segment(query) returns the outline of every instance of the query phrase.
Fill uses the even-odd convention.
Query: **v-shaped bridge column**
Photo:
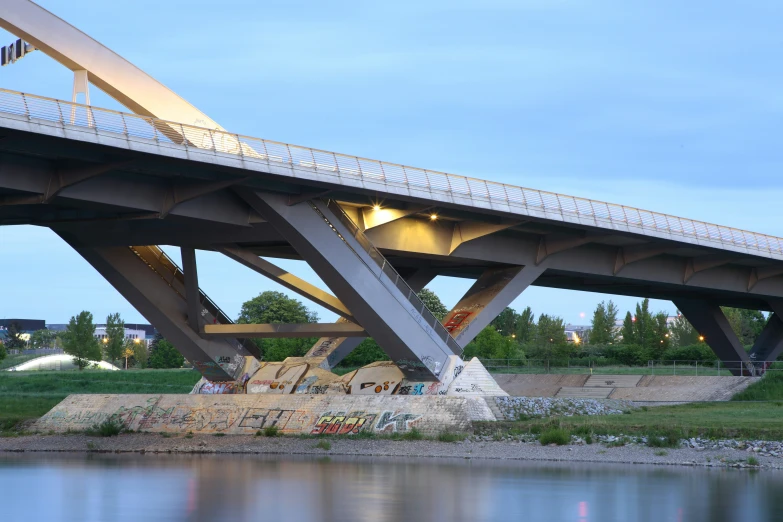
[[[393,268],[362,234],[336,204],[315,200],[288,206],[286,196],[238,189],[237,193],[279,231],[352,313],[358,322],[400,368],[409,379],[423,381],[437,380],[450,355],[462,350],[418,299],[410,288]]]
[[[516,298],[546,270],[546,264],[485,270],[468,291],[451,311],[446,315],[443,324],[461,346],[465,346],[470,342]]]
[[[307,353],[304,357],[325,357],[324,361],[319,367],[329,370],[333,368],[352,352],[366,338],[360,337],[321,337]],[[420,269],[405,278],[406,281],[413,291],[418,293],[422,289],[437,276],[437,271],[428,269]],[[337,322],[346,322],[347,320],[341,317]]]
[[[719,306],[710,302],[701,300],[677,299],[673,303],[697,331],[704,336],[706,342],[726,367],[735,375],[740,375],[744,374],[743,368],[752,369],[752,362]]]
[[[67,242],[86,260],[133,306],[210,381],[235,381],[240,375],[245,363],[245,356],[251,355],[241,344],[222,339],[204,339],[189,326],[187,304],[182,295],[137,253],[129,247],[85,247],[80,245],[76,239],[62,235],[63,239]]]
[[[780,316],[783,316],[783,303],[776,301],[770,301],[769,304],[773,311],[768,320],[766,325],[757,339],[749,353],[751,360],[757,363],[762,362],[771,362],[776,360],[783,352],[783,321]]]

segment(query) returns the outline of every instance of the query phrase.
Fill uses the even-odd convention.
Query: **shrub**
[[[86,430],[87,435],[105,437],[109,437],[118,435],[126,429],[124,424],[118,419],[108,419],[101,423],[93,425],[90,429]]]
[[[226,436],[226,434],[221,432],[217,432],[219,433],[214,433],[213,436],[218,437],[222,437]]]
[[[559,428],[552,428],[542,433],[539,437],[539,442],[543,445],[555,444],[558,445],[568,445],[571,441],[571,435],[569,431]]]
[[[272,425],[264,428],[264,436],[269,437],[277,437],[279,434],[279,429],[276,425]]]
[[[752,466],[759,466],[760,464],[757,458],[753,456],[751,456],[747,459],[747,463]]]
[[[315,447],[327,451],[331,449],[331,445],[329,441],[323,440],[322,440],[317,443]]]
[[[453,443],[464,439],[464,435],[456,433],[445,431],[447,432],[442,432],[437,436],[438,441],[443,442],[449,442]]]
[[[669,430],[663,433],[659,432],[652,432],[647,434],[647,444],[649,447],[664,448],[678,448],[680,445],[681,433],[676,430]]]
[[[402,440],[410,440],[408,441],[416,440],[420,440],[424,438],[422,433],[415,427],[401,435]]]

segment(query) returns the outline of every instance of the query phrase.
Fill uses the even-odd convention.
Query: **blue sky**
[[[783,70],[780,66],[783,7],[779,2],[644,2],[595,1],[357,2],[153,1],[40,0],[40,4],[131,61],[234,132],[646,208],[781,236],[780,205],[782,198]],[[47,229],[3,226],[0,230],[1,317],[41,318],[59,323],[85,308],[99,319],[118,310],[128,322],[144,319],[80,258]],[[199,254],[201,286],[231,315],[236,315],[243,301],[275,285],[217,254]],[[0,87],[69,100],[73,75],[40,52],[0,71]],[[586,323],[597,302],[612,296],[531,287],[511,306],[559,315],[568,322]],[[471,282],[438,278],[429,286],[452,306]],[[121,108],[94,87],[90,93],[95,106]],[[319,280],[303,263],[281,263],[314,283]],[[672,303],[656,300],[652,309],[674,312]],[[637,299],[616,297],[622,311],[631,308]],[[325,321],[334,315],[314,306]],[[1,44],[13,38],[0,30]]]

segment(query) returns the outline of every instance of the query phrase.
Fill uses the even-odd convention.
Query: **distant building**
[[[581,344],[585,343],[589,341],[589,335],[591,327],[586,325],[573,325],[569,324],[565,326],[565,333],[567,342],[577,344]]]
[[[147,345],[149,345],[146,335],[146,331],[142,329],[136,329],[130,328],[126,324],[124,335],[125,339],[134,342],[143,342]],[[97,326],[94,335],[97,339],[101,340],[107,339],[106,326],[102,325],[103,326]]]
[[[37,330],[44,329],[45,327],[45,321],[36,319],[0,319],[0,331],[5,331],[13,323],[17,323],[20,331],[21,332],[31,333]]]
[[[125,338],[133,340],[139,339],[149,346],[158,331],[151,325],[147,324],[125,323]],[[95,337],[99,339],[105,338],[105,334],[106,324],[96,324]],[[68,324],[49,324],[45,326],[50,330],[58,332],[64,332],[67,328]]]

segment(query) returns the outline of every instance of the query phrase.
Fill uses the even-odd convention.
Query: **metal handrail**
[[[303,171],[394,185],[488,203],[491,208],[530,215],[540,211],[547,217],[565,221],[576,218],[590,220],[593,226],[612,229],[620,226],[708,241],[749,249],[762,256],[783,256],[783,238],[615,204],[500,183],[315,149],[106,109],[8,90],[0,88],[0,112],[24,116],[33,119],[117,134],[137,138],[153,140],[162,145],[170,144],[209,150],[218,153],[238,155],[245,161],[290,167],[294,171]],[[501,207],[492,207],[494,202]]]
[[[396,270],[372,244],[339,204],[334,200],[326,200],[327,206],[350,232],[353,237],[380,269],[376,276],[382,280],[381,274],[385,275],[409,303],[413,306],[413,310],[423,317],[427,325],[431,327],[435,334],[456,354],[461,354],[464,350],[454,339],[448,331],[419,298],[417,294],[399,274]]]

